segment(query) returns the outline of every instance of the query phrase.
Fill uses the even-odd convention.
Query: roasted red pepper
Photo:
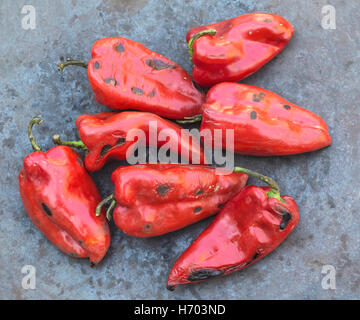
[[[84,167],[82,160],[76,151],[66,146],[57,146],[46,152],[41,152],[32,135],[32,125],[41,123],[40,118],[33,118],[29,125],[29,136],[34,152],[25,157],[19,176],[19,190],[25,208],[31,220],[44,235],[61,251],[71,256],[81,258],[89,257],[91,264],[96,264],[100,262],[107,252],[110,242],[110,234],[108,225],[103,211],[99,216],[95,216],[95,209],[101,198],[96,186]]]
[[[293,28],[290,23],[280,16],[266,13],[251,13],[210,25],[196,27],[188,31],[186,39],[189,44],[189,49],[190,57],[194,63],[193,72],[194,81],[203,86],[208,87],[220,82],[229,81],[238,81],[254,73],[275,56],[279,54],[290,40],[293,34]]]
[[[178,259],[170,271],[167,289],[174,290],[176,285],[203,281],[213,277],[226,275],[242,269],[252,264],[265,256],[278,247],[296,226],[299,219],[297,203],[289,196],[280,196],[277,184],[270,178],[262,176],[262,180],[270,184],[271,188],[266,187],[248,186],[230,200],[212,222],[195,240]],[[250,175],[258,175],[253,172],[239,168],[241,172],[246,172]]]
[[[58,67],[60,71],[67,65],[76,65],[87,67],[89,80],[97,101],[101,104],[114,109],[133,109],[151,112],[170,119],[180,119],[198,114],[204,97],[202,92],[195,87],[189,74],[177,64],[165,57],[148,49],[140,43],[122,37],[113,37],[99,40],[93,45],[91,54],[92,58],[89,63],[76,60],[68,60],[60,63]]]
[[[234,153],[259,156],[269,156],[297,154],[316,150],[331,145],[331,139],[327,125],[320,117],[313,113],[285,100],[277,94],[261,88],[243,84],[225,82],[214,86],[209,91],[205,102],[202,107],[202,122],[200,130],[204,139],[204,146],[209,147],[223,147],[232,148],[226,145],[226,130],[234,129]],[[222,140],[214,141],[215,130],[220,130],[222,134]],[[190,122],[197,120],[195,116]]]
[[[245,186],[247,179],[247,175],[242,173],[219,174],[214,167],[187,165],[165,164],[149,164],[124,167],[120,167],[113,172],[111,179],[115,186],[114,194],[103,200],[98,207],[98,214],[105,202],[112,201],[106,214],[110,220],[110,211],[116,206],[113,215],[115,224],[126,234],[138,237],[149,237],[161,235],[184,227],[217,213],[225,203]]]
[[[154,146],[160,147],[166,144],[170,150],[179,155],[183,156],[191,163],[205,163],[205,156],[198,140],[187,131],[176,124],[151,113],[129,111],[120,113],[110,112],[101,113],[94,115],[83,115],[77,118],[76,123],[79,133],[81,141],[61,141],[59,135],[52,136],[55,144],[66,145],[86,150],[87,154],[85,158],[85,164],[88,171],[95,171],[101,169],[106,162],[111,159],[125,160],[135,147],[137,143],[144,143],[148,146]],[[138,141],[131,134],[131,130],[139,129],[145,134],[144,141]],[[162,130],[164,134],[169,134],[172,138],[161,140],[159,134]],[[156,135],[156,140],[149,139],[151,129]],[[158,144],[153,145],[153,142]]]

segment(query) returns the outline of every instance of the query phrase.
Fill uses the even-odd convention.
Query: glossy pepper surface
[[[259,187],[252,185],[246,187],[230,200],[207,228],[203,231],[177,260],[171,270],[168,279],[168,290],[174,290],[177,285],[203,281],[212,277],[223,276],[245,268],[264,257],[280,245],[296,226],[299,219],[298,208],[294,199],[288,196],[281,196],[267,187]]]
[[[247,175],[242,173],[219,174],[214,167],[172,164],[150,164],[120,167],[113,172],[111,179],[115,186],[114,196],[108,199],[115,199],[117,205],[113,213],[114,222],[122,231],[129,235],[139,237],[149,237],[161,235],[184,227],[217,213],[224,204],[244,187],[247,180]],[[114,208],[114,202],[110,208]]]
[[[194,159],[194,163],[205,163],[205,157],[199,141],[193,136],[189,134],[187,130],[172,122],[151,113],[130,111],[121,113],[109,112],[101,113],[94,115],[83,115],[77,118],[76,123],[81,141],[61,141],[59,135],[53,135],[53,141],[57,144],[62,144],[86,150],[85,164],[88,171],[96,171],[102,168],[105,163],[111,159],[125,160],[129,154],[131,154],[137,143],[149,146],[160,147],[165,145],[172,151],[177,154],[188,158],[190,164]],[[138,141],[136,135],[143,136],[136,130],[140,130],[144,134],[143,141]]]
[[[69,60],[59,64],[59,70],[63,70],[64,66],[73,64],[88,67],[88,78],[95,95],[95,99],[101,104],[114,109],[133,109],[155,113],[166,118],[175,119],[180,119],[198,114],[204,97],[203,93],[195,87],[189,74],[181,67],[166,57],[154,52],[137,42],[121,37],[99,39],[92,47],[92,58],[88,64],[80,61]]]
[[[101,212],[100,216],[95,216],[95,209],[101,198],[96,186],[84,167],[82,159],[74,150],[67,146],[57,146],[45,152],[41,151],[30,135],[35,151],[25,157],[19,176],[19,190],[26,211],[34,224],[59,250],[71,256],[81,258],[88,257],[93,265],[99,263],[107,252],[110,242],[110,233],[104,212]],[[29,126],[30,133],[33,123],[40,123],[40,118],[34,118]]]
[[[190,57],[194,65],[193,70],[193,77],[194,81],[203,86],[208,87],[220,82],[229,81],[238,81],[254,73],[275,56],[281,52],[285,46],[290,40],[294,31],[292,25],[286,20],[280,16],[266,13],[252,13],[209,25],[196,27],[188,31],[186,39],[189,44],[189,49]]]
[[[315,114],[292,103],[272,92],[261,88],[243,84],[233,83],[222,83],[210,88],[206,100],[202,107],[202,121],[200,130],[206,138],[206,129],[213,137],[215,129],[222,130],[222,139],[217,142],[204,138],[204,145],[210,147],[209,143],[214,143],[216,147],[226,146],[226,129],[234,129],[234,153],[259,156],[269,156],[297,154],[316,150],[331,145],[331,138],[325,121]]]

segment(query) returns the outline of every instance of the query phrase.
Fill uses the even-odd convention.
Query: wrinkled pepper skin
[[[36,151],[26,156],[23,162],[23,167],[19,175],[19,190],[25,208],[30,218],[35,225],[59,250],[73,257],[84,258],[88,257],[93,265],[99,263],[105,255],[109,247],[111,234],[103,211],[99,217],[95,217],[95,209],[101,198],[96,186],[84,167],[82,159],[74,150],[66,146],[57,146],[46,152]]]
[[[162,130],[171,130],[172,134],[177,137],[177,141],[169,142],[157,140],[157,147],[160,147],[166,143],[170,143],[168,148],[181,156],[181,151],[189,155],[189,163],[193,160],[193,156],[200,160],[204,164],[204,154],[199,141],[194,138],[188,140],[181,136],[181,129],[185,130],[176,124],[151,113],[129,111],[118,113],[111,112],[101,113],[94,115],[83,115],[77,118],[76,123],[81,140],[89,151],[85,158],[85,164],[88,171],[96,171],[102,168],[107,161],[111,159],[125,160],[127,152],[131,152],[131,148],[135,147],[136,141],[129,141],[126,136],[131,130],[140,129],[146,133],[147,145],[149,145],[149,124],[151,121],[156,122],[157,134]]]
[[[214,137],[214,129],[222,129],[222,145],[216,145],[216,147],[226,146],[225,141],[225,129],[234,129],[234,153],[258,156],[275,156],[305,153],[323,148],[331,144],[331,138],[325,121],[315,114],[294,104],[287,101],[275,93],[258,87],[235,83],[222,83],[210,88],[206,100],[202,107],[202,118],[201,131],[208,129]],[[205,146],[209,146],[209,142],[204,139]]]
[[[199,114],[204,95],[194,86],[191,76],[181,67],[164,56],[154,52],[137,42],[121,37],[99,39],[93,46],[91,54],[92,58],[88,64],[88,77],[98,103],[114,109],[133,109],[155,113],[163,117],[171,119],[181,119]]]
[[[245,268],[262,258],[278,247],[297,225],[299,217],[297,204],[290,196],[281,196],[285,203],[275,198],[268,198],[267,192],[269,187],[246,186],[242,191],[229,201],[208,227],[204,230],[177,260],[171,270],[168,279],[168,289],[173,290],[177,285],[182,284],[198,282],[217,276],[223,276]]]
[[[115,198],[118,204],[113,213],[113,218],[116,225],[126,234],[137,237],[150,237],[160,235],[177,230],[217,213],[223,205],[244,187],[247,181],[247,175],[242,173],[233,173],[225,175],[217,174],[214,167],[191,165],[160,164],[120,167],[113,172],[111,179],[115,186]]]
[[[280,16],[266,13],[251,13],[210,25],[196,27],[188,31],[186,38],[187,42],[197,33],[206,30],[216,30],[216,34],[210,35],[204,35],[193,41],[193,78],[195,82],[205,87],[209,87],[217,83],[228,81],[238,81],[254,73],[274,57],[279,54],[290,40],[293,34],[294,30],[291,24]]]

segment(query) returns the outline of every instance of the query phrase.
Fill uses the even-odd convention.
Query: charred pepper
[[[30,121],[28,129],[29,136],[34,152],[26,156],[23,162],[23,167],[18,176],[20,194],[27,213],[34,224],[59,250],[71,256],[81,258],[89,257],[91,264],[98,264],[105,255],[109,247],[110,241],[110,233],[104,212],[100,212],[99,216],[95,216],[95,209],[101,198],[96,186],[84,167],[83,162],[77,152],[67,146],[56,146],[43,153],[35,141],[32,134],[32,128],[34,124],[40,124],[42,120],[36,117]]]
[[[199,114],[204,95],[195,87],[189,74],[181,67],[166,57],[154,52],[137,42],[121,37],[99,39],[93,46],[91,53],[92,59],[87,63],[82,61],[69,59],[59,64],[58,68],[61,72],[65,66],[72,65],[87,67],[89,81],[94,93],[97,102],[114,109],[133,109],[155,113],[166,118],[178,119]]]
[[[228,200],[241,190],[246,185],[247,175],[242,173],[225,172],[228,174],[217,172],[215,167],[172,164],[150,164],[120,167],[113,172],[111,179],[115,186],[115,192],[100,203],[97,210],[97,214],[105,203],[111,201],[106,216],[110,219],[111,210],[115,208],[113,215],[114,222],[123,232],[129,235],[139,237],[150,237],[165,234],[192,224],[218,212]]]
[[[280,16],[266,13],[252,13],[209,25],[196,27],[188,31],[186,38],[189,46],[189,50],[190,58],[194,64],[193,69],[193,77],[195,82],[205,87],[209,87],[217,83],[228,81],[238,81],[254,73],[274,57],[279,54],[290,40],[294,31],[292,25],[286,20]]]
[[[121,113],[109,112],[101,113],[94,115],[82,115],[77,118],[76,123],[81,141],[62,141],[59,135],[53,135],[54,144],[65,145],[85,150],[87,153],[85,159],[85,165],[88,171],[96,171],[102,168],[107,161],[111,159],[125,160],[135,147],[137,143],[160,147],[166,144],[171,151],[189,160],[190,163],[205,163],[205,157],[199,141],[193,136],[189,134],[187,130],[172,122],[151,113],[130,111]],[[143,141],[135,141],[136,130],[140,130],[145,135]],[[155,135],[154,139],[149,139],[152,130]],[[170,136],[169,140],[165,139],[165,135]],[[161,132],[165,134],[161,140]]]
[[[245,268],[261,259],[279,246],[297,225],[299,219],[298,208],[294,199],[288,196],[281,196],[277,184],[270,178],[243,168],[235,168],[235,172],[245,172],[251,176],[255,176],[268,183],[270,187],[247,186],[228,202],[207,228],[203,231],[176,261],[169,274],[167,288],[174,291],[176,285],[203,281],[213,277],[223,276]]]

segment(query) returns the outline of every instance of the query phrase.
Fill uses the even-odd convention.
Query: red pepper
[[[134,109],[151,112],[170,119],[181,119],[199,114],[204,95],[194,85],[190,75],[181,67],[169,59],[148,49],[140,43],[122,37],[113,37],[99,40],[93,45],[91,54],[92,58],[88,63],[77,60],[68,60],[59,64],[58,68],[61,72],[65,66],[76,65],[87,67],[90,84],[94,92],[96,101],[113,109]]]
[[[234,129],[234,153],[258,156],[269,156],[297,154],[316,150],[331,145],[331,139],[327,126],[323,119],[311,112],[287,101],[275,93],[261,88],[243,84],[233,83],[222,83],[210,88],[206,100],[202,107],[202,122],[200,130],[203,135],[205,147],[211,147],[214,143],[216,147],[233,149],[226,145],[226,130]],[[221,130],[223,139],[218,141],[207,139],[207,131],[213,138],[216,130]],[[199,117],[195,117],[187,122],[196,121]]]
[[[193,136],[189,134],[181,134],[187,131],[176,124],[151,113],[137,112],[128,111],[119,113],[111,112],[100,113],[95,115],[83,115],[77,118],[76,123],[79,133],[81,141],[61,141],[59,135],[52,136],[55,144],[66,145],[86,150],[87,154],[85,158],[85,164],[88,171],[96,171],[102,168],[107,161],[111,159],[125,160],[127,156],[132,153],[137,141],[132,141],[132,137],[128,135],[131,130],[138,129],[142,130],[146,136],[146,141],[142,141],[148,146],[154,146],[149,138],[149,132],[152,125],[156,124],[156,131],[153,129],[156,135],[155,146],[160,147],[166,144],[170,150],[189,159],[189,162],[205,163],[205,157],[199,141]],[[172,138],[167,141],[161,141],[158,135],[161,131],[171,134]]]
[[[208,227],[204,230],[177,260],[171,270],[168,279],[168,290],[174,290],[176,285],[203,281],[213,277],[226,275],[245,268],[264,257],[280,245],[296,226],[299,219],[297,203],[289,196],[280,196],[277,184],[270,178],[262,176],[262,180],[270,184],[272,188],[252,186],[247,186],[229,201]],[[258,174],[242,168],[235,168],[235,171],[245,172],[251,175],[259,176]]]
[[[35,152],[26,156],[23,163],[23,167],[19,175],[19,190],[25,208],[31,220],[42,233],[61,251],[71,256],[81,258],[89,257],[91,264],[98,264],[105,255],[109,247],[110,241],[110,234],[108,224],[103,213],[98,216],[95,215],[95,209],[101,198],[96,186],[84,167],[82,159],[74,150],[66,146],[57,146],[46,152],[41,152],[32,135],[32,125],[41,123],[40,118],[35,118],[30,122],[28,130],[31,143]]]
[[[229,81],[238,81],[254,73],[274,57],[279,54],[290,40],[293,34],[294,30],[291,24],[280,16],[266,13],[251,13],[210,25],[196,27],[188,31],[186,39],[189,44],[189,48],[190,58],[194,64],[193,71],[193,75],[194,81],[203,86],[208,87],[220,82]]]
[[[126,234],[138,237],[149,237],[161,235],[184,227],[217,213],[225,203],[245,186],[247,179],[247,175],[242,173],[219,174],[214,167],[187,165],[165,164],[149,164],[124,167],[120,167],[113,172],[111,179],[115,186],[115,193],[102,201],[97,208],[99,214],[104,203],[112,200],[107,213],[109,220],[111,210],[117,205],[113,214],[115,224]]]

